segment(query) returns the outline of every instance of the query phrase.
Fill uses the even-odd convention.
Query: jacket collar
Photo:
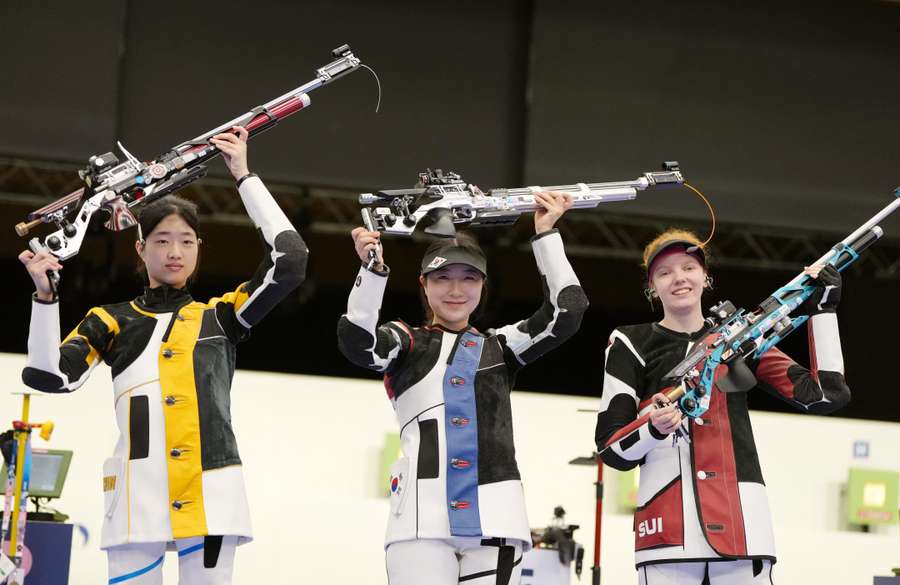
[[[179,307],[188,304],[193,300],[187,287],[179,289],[166,285],[162,285],[154,288],[144,287],[144,294],[137,298],[135,302],[142,308],[152,312],[164,313],[174,311]]]
[[[431,324],[426,326],[425,324],[424,329],[431,331],[441,331],[453,334],[460,335],[465,333],[469,333],[480,336],[484,337],[485,336],[474,327],[470,325],[466,328],[462,330],[455,330],[451,329],[439,324]]]
[[[696,341],[705,336],[709,329],[705,326],[698,330],[693,332],[681,332],[670,329],[657,322],[652,323],[652,328],[657,332],[670,337],[691,341]]]

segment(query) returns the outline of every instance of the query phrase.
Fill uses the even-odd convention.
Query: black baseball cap
[[[422,260],[421,267],[421,274],[424,275],[452,264],[461,264],[469,266],[479,271],[483,276],[487,276],[486,266],[487,262],[485,256],[470,248],[455,245],[440,248],[425,255]]]

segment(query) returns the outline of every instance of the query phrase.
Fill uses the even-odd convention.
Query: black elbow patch
[[[351,321],[344,316],[338,322],[337,332],[338,346],[340,351],[348,360],[357,365],[368,368],[371,367],[371,354],[367,349],[372,347],[375,341],[373,335],[364,329],[351,322]]]
[[[824,392],[825,397],[829,402],[827,405],[827,412],[833,412],[849,404],[851,400],[851,392],[843,375],[837,372],[820,370],[818,373],[821,386]]]
[[[584,314],[587,310],[588,304],[587,298],[582,288],[576,285],[572,285],[562,290],[557,297],[558,306],[563,310],[558,314],[556,323],[553,329],[553,334],[558,337],[564,338],[572,336],[579,330]]]
[[[302,283],[305,278],[308,259],[308,250],[304,241],[297,231],[289,230],[279,233],[275,238],[274,249],[284,255],[277,260],[274,278],[276,282],[284,284],[291,283],[295,287]]]
[[[241,311],[241,318],[252,327],[263,319],[275,306],[289,295],[305,278],[307,254],[305,244],[296,231],[288,230],[276,235],[274,249],[263,240],[266,250],[264,258],[253,277],[245,284],[244,291],[250,297],[262,286],[266,287],[264,293],[254,299],[253,303]],[[265,276],[274,265],[272,277],[273,282],[265,283]],[[272,256],[272,249],[282,255],[273,261]]]
[[[808,370],[797,365],[792,365],[787,370],[788,377],[794,385],[794,393],[793,400],[807,408],[809,412],[816,414],[829,414],[845,406],[850,402],[851,394],[843,375],[837,372],[822,370],[817,371],[818,381],[813,380]]]
[[[22,380],[25,385],[29,387],[43,392],[52,393],[65,393],[69,391],[64,388],[65,383],[62,378],[54,374],[39,369],[28,367],[24,367],[22,374]]]
[[[589,301],[583,288],[578,285],[570,285],[561,290],[557,298],[557,305],[569,312],[581,315],[586,312],[589,305]]]

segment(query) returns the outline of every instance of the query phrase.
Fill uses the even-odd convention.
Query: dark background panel
[[[0,153],[49,159],[84,160],[92,153],[109,151],[114,144],[119,70],[125,7],[121,0],[99,0],[88,3],[73,2],[6,0],[0,4],[0,127]]]
[[[412,185],[418,172],[429,166],[464,170],[491,184],[518,181],[522,138],[514,138],[520,132],[526,49],[522,35],[531,26],[517,1],[432,3],[426,9],[418,2],[371,3],[345,0],[325,2],[257,2],[251,13],[244,3],[200,2],[177,3],[179,18],[173,21],[158,3],[130,2],[128,38],[153,40],[128,43],[122,118],[126,142],[147,157],[212,128],[313,78],[314,70],[332,60],[330,50],[345,42],[379,75],[383,89],[382,109],[375,114],[377,92],[374,78],[362,69],[310,94],[312,105],[254,144],[254,166],[267,177],[308,183],[372,188]]]
[[[780,226],[843,231],[851,226],[845,219],[848,208],[859,209],[860,221],[882,206],[898,180],[900,122],[898,60],[900,56],[900,4],[884,2],[758,3],[707,1],[680,3],[649,0],[622,2],[556,2],[536,0],[526,176],[529,183],[626,178],[651,169],[662,160],[679,159],[687,178],[711,196],[722,219]],[[646,194],[639,204],[613,204],[610,211],[701,218],[706,212],[703,205],[676,194]],[[894,218],[888,226],[900,230],[900,220]]]

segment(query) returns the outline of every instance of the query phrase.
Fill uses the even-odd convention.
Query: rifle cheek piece
[[[450,210],[445,208],[432,208],[425,216],[422,220],[426,220],[427,227],[424,229],[425,233],[441,237],[451,238],[456,236],[456,230],[452,220],[452,214]]]

